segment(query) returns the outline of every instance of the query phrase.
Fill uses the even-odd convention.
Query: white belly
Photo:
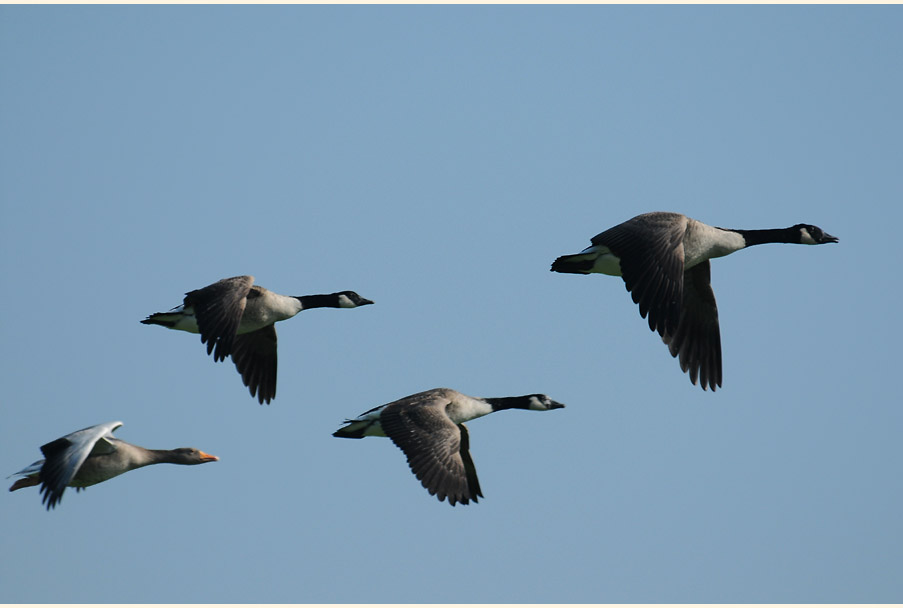
[[[195,316],[192,314],[182,314],[176,321],[172,329],[184,331],[192,333],[200,333]]]
[[[594,246],[586,249],[583,253],[596,255],[590,272],[604,274],[612,276],[621,276],[620,261],[607,247],[601,246]]]
[[[158,318],[168,321],[173,323],[171,329],[183,331],[196,334],[200,333],[193,307],[180,307],[168,313],[158,313]],[[248,319],[248,315],[243,315],[240,324],[236,331],[237,334],[243,334],[258,330],[283,318],[273,316],[272,318],[258,314],[258,318]]]

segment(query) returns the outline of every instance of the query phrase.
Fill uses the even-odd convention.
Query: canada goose
[[[505,409],[525,409],[542,411],[566,407],[542,394],[497,398],[474,398],[448,388],[435,388],[371,409],[355,419],[345,421],[346,425],[332,434],[336,437],[360,439],[366,436],[388,436],[405,454],[412,471],[431,495],[436,495],[439,501],[446,500],[453,506],[458,502],[466,505],[471,500],[476,503],[482,496],[474,464],[469,451],[469,433],[463,422]]]
[[[626,288],[639,306],[641,317],[647,317],[650,328],[660,334],[674,357],[679,356],[681,370],[689,372],[691,382],[695,385],[698,377],[703,390],[722,385],[721,345],[716,301],[710,283],[710,259],[724,256],[744,248],[765,243],[792,243],[813,245],[838,242],[837,238],[812,225],[800,224],[781,229],[749,230],[716,228],[677,213],[655,212],[636,216],[593,237],[591,246],[578,254],[558,257],[550,269],[555,272],[583,274],[598,273],[623,277]]]
[[[41,484],[42,502],[49,510],[59,503],[66,487],[75,487],[79,490],[102,482],[129,471],[152,464],[167,463],[190,465],[216,461],[220,459],[193,448],[181,448],[170,450],[152,450],[128,443],[113,437],[112,432],[124,423],[116,421],[92,426],[72,433],[41,446],[45,459],[35,462],[13,475],[24,477],[15,482],[8,490],[12,491]]]
[[[207,355],[213,353],[214,361],[221,361],[230,355],[252,396],[257,396],[260,404],[269,403],[276,395],[277,357],[277,339],[274,323],[291,318],[303,310],[326,307],[339,308],[354,308],[374,303],[352,291],[302,296],[284,296],[253,284],[254,276],[239,276],[224,279],[200,289],[186,293],[183,304],[165,313],[155,313],[140,322],[200,334],[202,343],[207,343]]]

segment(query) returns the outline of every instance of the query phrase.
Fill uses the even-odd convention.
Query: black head
[[[339,308],[353,308],[366,305],[373,304],[373,301],[363,298],[353,291],[342,291],[331,295],[338,297]]]
[[[542,394],[534,394],[525,396],[529,405],[527,409],[542,411],[556,409],[564,408],[565,405],[552,399],[546,395]]]
[[[492,406],[493,411],[498,411],[504,409],[517,409],[541,411],[564,408],[564,404],[555,401],[546,395],[542,394],[532,394],[523,396],[511,397],[489,398],[482,399]]]
[[[805,224],[798,224],[793,227],[799,230],[800,234],[800,243],[813,245],[817,244],[834,243],[839,242],[838,238],[827,233],[817,226]]]

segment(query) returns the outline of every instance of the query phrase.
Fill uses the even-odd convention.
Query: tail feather
[[[170,313],[155,313],[140,321],[143,324],[163,326],[169,328],[173,328],[175,325],[178,317]]]
[[[359,439],[364,438],[366,429],[370,426],[370,422],[346,420],[345,422],[347,426],[342,427],[333,433],[333,437]]]
[[[594,266],[595,259],[598,255],[594,254],[578,254],[561,256],[554,261],[551,267],[551,271],[562,273],[585,274],[589,274]]]
[[[38,485],[42,482],[38,475],[33,476],[25,477],[17,480],[9,489],[10,492],[18,490],[27,487]]]

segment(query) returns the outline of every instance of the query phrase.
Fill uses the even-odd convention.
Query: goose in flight
[[[153,450],[131,444],[114,437],[112,433],[124,423],[116,421],[92,426],[72,433],[41,446],[44,457],[13,475],[21,477],[8,490],[13,491],[41,484],[42,502],[49,510],[60,502],[66,487],[75,487],[79,490],[105,481],[132,470],[149,465],[164,463],[191,465],[220,460],[195,448],[179,448],[171,450]]]
[[[186,294],[182,304],[168,312],[152,314],[140,322],[198,334],[207,346],[207,355],[212,353],[215,361],[221,361],[230,355],[252,397],[256,395],[260,404],[268,403],[275,397],[277,372],[277,338],[274,323],[293,317],[303,310],[314,308],[354,308],[374,303],[352,291],[302,296],[283,296],[254,284],[254,276],[239,276],[225,279]]]
[[[472,500],[475,504],[482,495],[475,467],[469,451],[469,434],[464,422],[504,409],[519,409],[543,411],[566,407],[542,394],[496,398],[474,398],[448,388],[435,388],[371,409],[355,419],[345,420],[346,425],[332,434],[336,437],[358,439],[367,436],[387,436],[403,451],[412,471],[426,489],[440,501],[447,500],[453,507],[456,503],[467,504]]]
[[[714,390],[722,385],[722,360],[717,306],[710,282],[710,259],[724,256],[748,247],[768,243],[787,243],[813,245],[839,242],[837,238],[812,225],[798,224],[787,228],[758,230],[728,229],[713,227],[678,213],[654,212],[636,216],[593,237],[590,246],[579,254],[560,256],[550,267],[553,272],[581,274],[599,273],[622,277],[643,318],[648,317],[649,328],[659,333],[694,385],[699,381],[702,388]]]

